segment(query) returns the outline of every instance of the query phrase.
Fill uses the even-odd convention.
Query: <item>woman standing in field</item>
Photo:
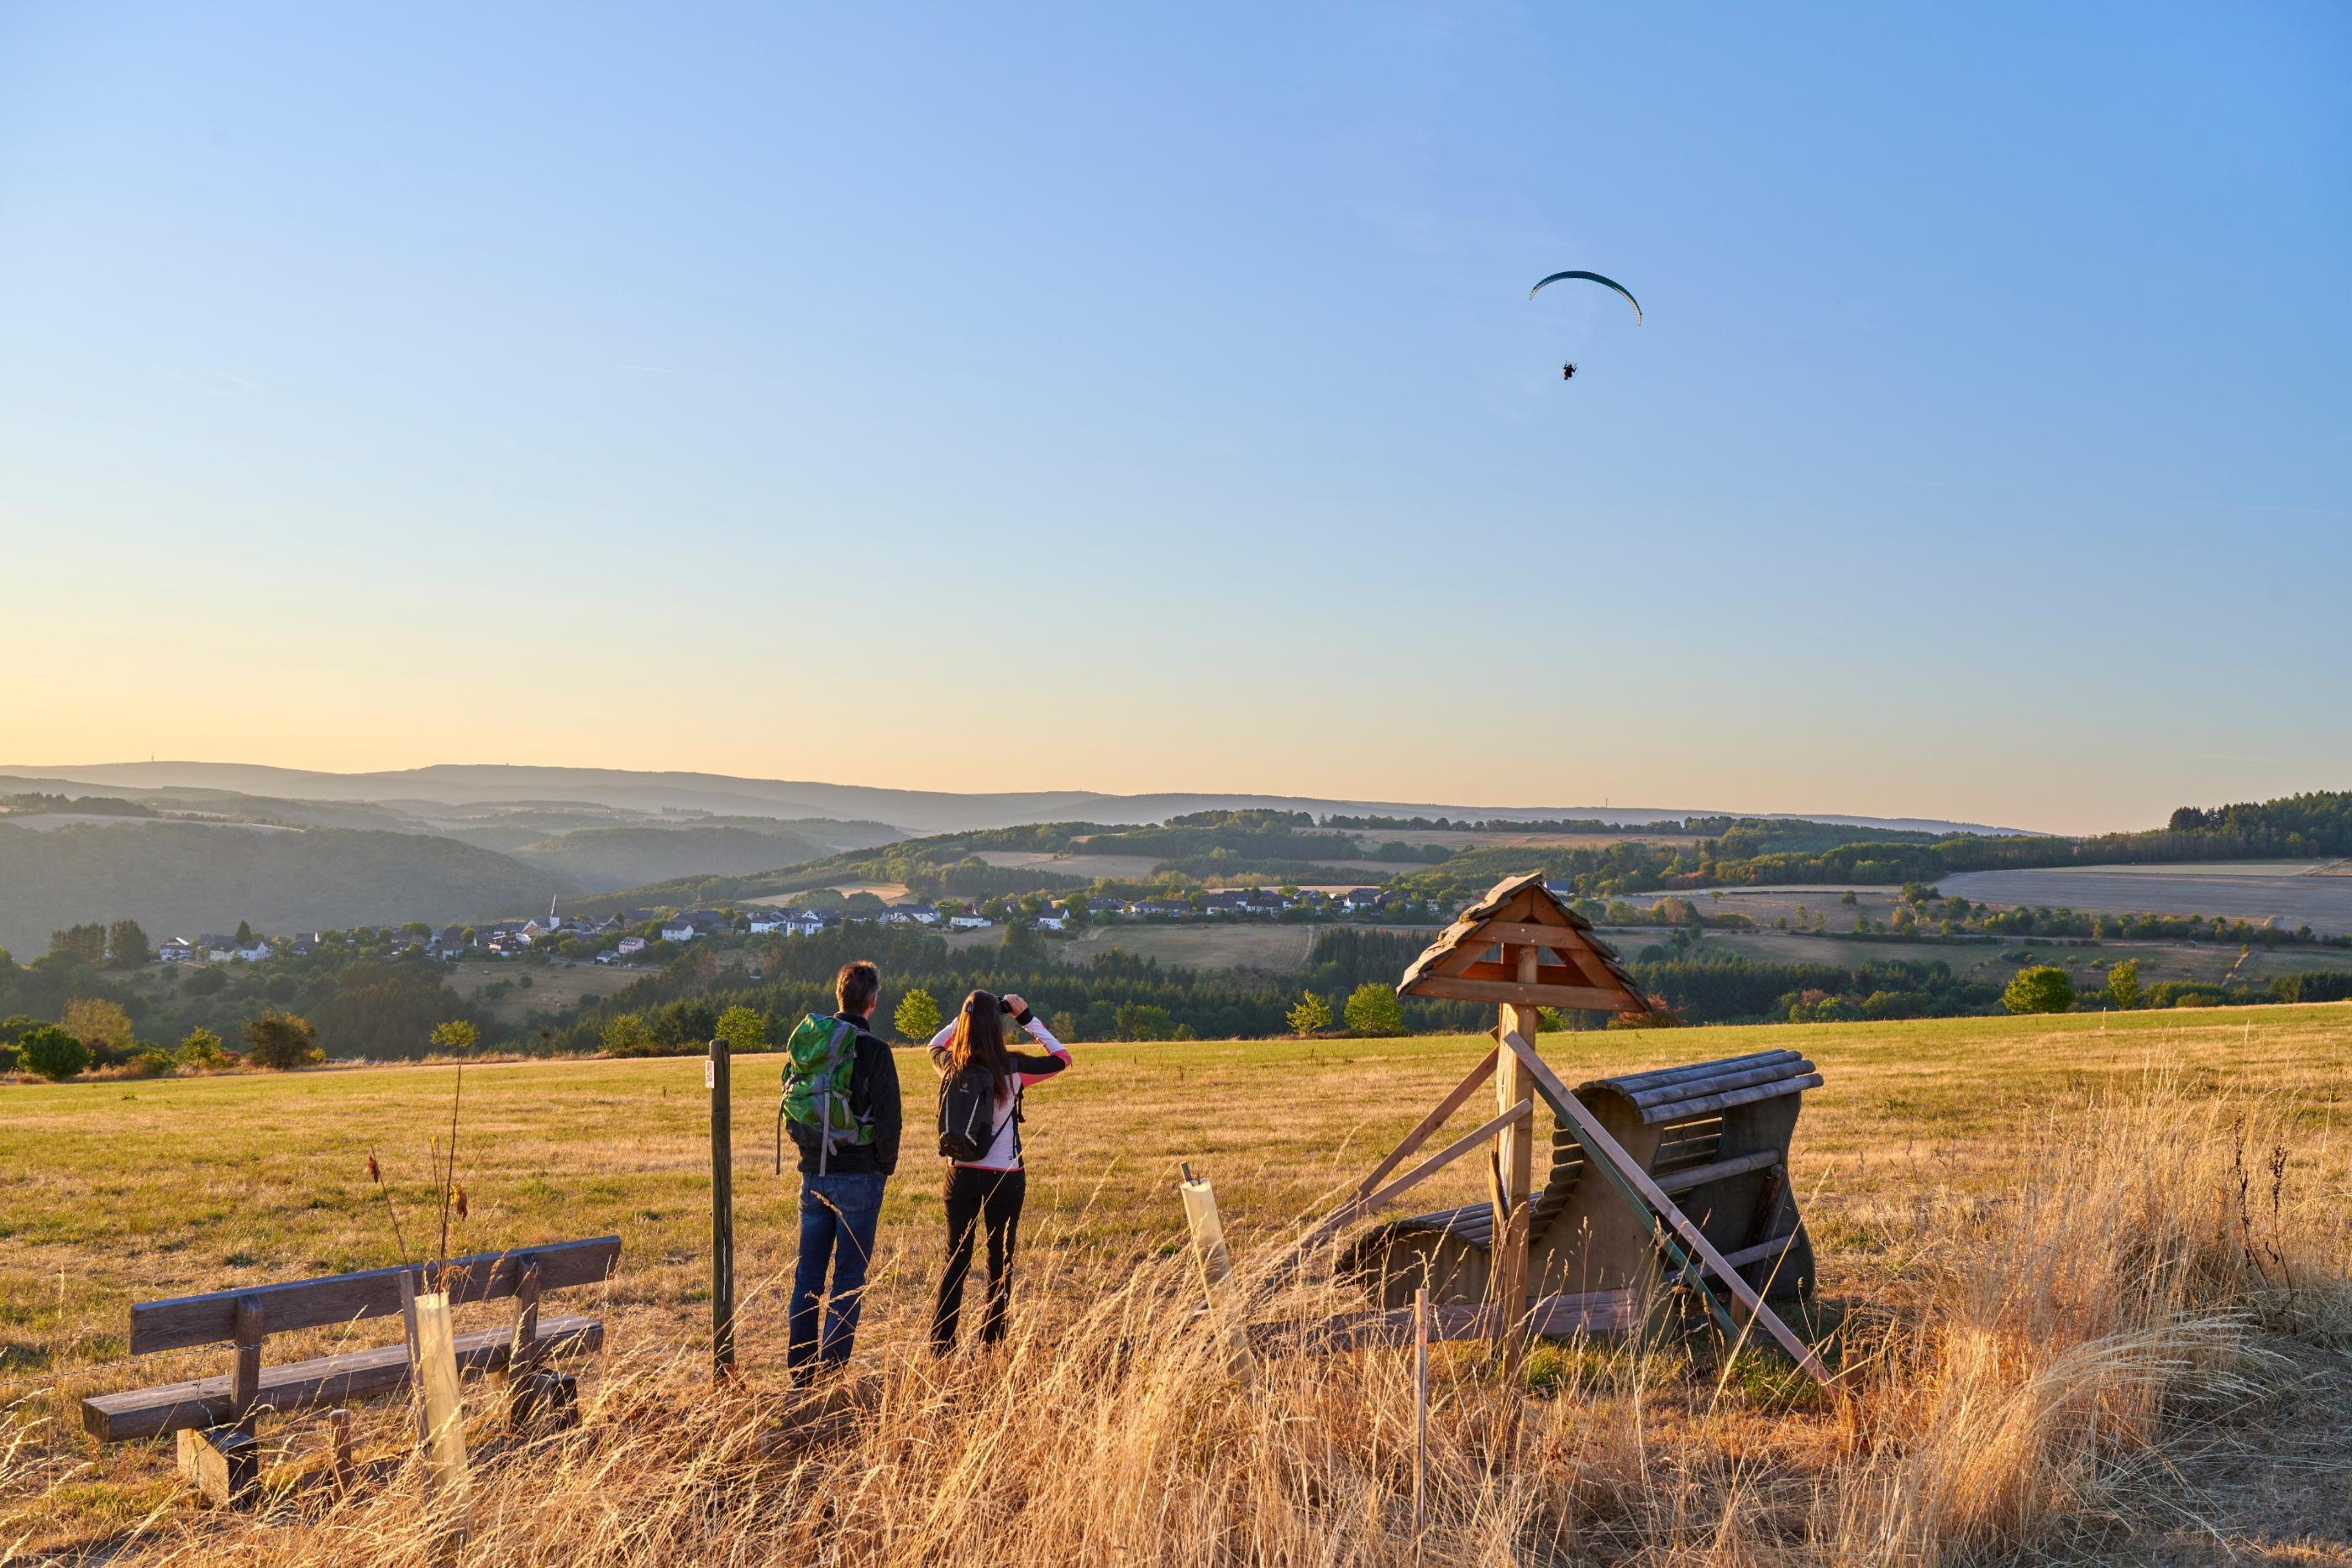
[[[984,1345],[1001,1342],[1004,1334],[1013,1255],[1026,1186],[1020,1139],[1021,1097],[1025,1089],[1069,1067],[1071,1053],[1034,1014],[1023,997],[974,990],[953,1019],[929,1042],[933,1062],[941,1074],[941,1152],[952,1157],[944,1191],[950,1251],[937,1293],[931,1337],[934,1353],[949,1354],[956,1342],[964,1287],[971,1266],[976,1222],[985,1224],[988,1252],[988,1299],[980,1338]],[[1049,1053],[1008,1051],[1003,1019],[1009,1016]]]

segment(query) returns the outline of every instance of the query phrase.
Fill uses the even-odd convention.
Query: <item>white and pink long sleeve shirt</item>
[[[1021,1027],[1050,1054],[1042,1056],[1027,1051],[1009,1052],[1016,1071],[1012,1084],[1000,1087],[992,1124],[997,1128],[990,1147],[983,1156],[976,1160],[952,1162],[960,1167],[1008,1172],[1022,1169],[1015,1110],[1021,1092],[1060,1072],[1073,1064],[1069,1048],[1053,1036],[1043,1021],[1032,1015],[1021,1020]],[[946,1070],[947,1048],[954,1034],[955,1024],[952,1020],[936,1033],[929,1046],[932,1063],[943,1075]]]

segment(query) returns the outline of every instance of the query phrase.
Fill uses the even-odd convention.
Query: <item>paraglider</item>
[[[1625,298],[1635,311],[1638,326],[1643,322],[1642,310],[1637,300],[1622,284],[1597,273],[1582,270],[1566,270],[1550,275],[1539,280],[1529,291],[1530,300],[1548,285],[1566,279],[1578,279],[1592,281],[1614,291]],[[1563,381],[1572,380],[1578,367],[1572,362],[1563,364]]]

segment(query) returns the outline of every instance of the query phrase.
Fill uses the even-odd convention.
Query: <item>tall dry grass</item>
[[[1842,1399],[1824,1401],[1749,1352],[1721,1363],[1708,1347],[1564,1347],[1533,1358],[1545,1388],[1507,1438],[1504,1390],[1478,1345],[1445,1347],[1435,1363],[1429,1524],[1414,1541],[1410,1357],[1393,1351],[1269,1357],[1236,1378],[1199,1309],[1197,1277],[1186,1260],[1032,1246],[1011,1341],[996,1357],[930,1363],[906,1325],[876,1324],[853,1376],[802,1396],[764,1368],[714,1392],[696,1354],[617,1354],[589,1380],[578,1428],[524,1444],[499,1438],[480,1399],[471,1564],[1125,1563],[1327,1565],[1504,1563],[1941,1563],[2074,1555],[2105,1540],[2168,1528],[2194,1506],[2171,1462],[2270,1385],[2281,1346],[2352,1329],[2344,1218],[2315,1182],[2285,1103],[2192,1100],[2165,1090],[2020,1128],[2018,1179],[1992,1200],[1920,1198],[1906,1237],[1912,1285],[1901,1299],[1857,1305],[1841,1331]],[[260,1518],[168,1510],[110,1544],[108,1560],[270,1565],[423,1563],[417,1475],[390,1461],[349,1496],[320,1484],[285,1485]],[[1310,1314],[1332,1301],[1279,1297],[1279,1310]]]

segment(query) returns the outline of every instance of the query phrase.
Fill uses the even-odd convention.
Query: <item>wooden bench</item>
[[[1811,1061],[1792,1050],[1775,1051],[1599,1080],[1578,1086],[1576,1096],[1760,1296],[1795,1301],[1811,1297],[1816,1274],[1813,1252],[1787,1173],[1788,1154],[1803,1092],[1823,1082]],[[1532,1295],[1595,1301],[1604,1294],[1630,1303],[1656,1285],[1655,1229],[1587,1171],[1584,1150],[1565,1127],[1554,1131],[1550,1173],[1529,1204]],[[1343,1270],[1364,1279],[1391,1320],[1410,1307],[1415,1285],[1426,1283],[1444,1329],[1444,1310],[1488,1301],[1494,1207],[1481,1203],[1408,1217],[1375,1228],[1358,1239],[1342,1258]]]
[[[614,1271],[622,1243],[611,1236],[429,1262],[134,1304],[128,1348],[134,1355],[226,1343],[236,1347],[228,1374],[83,1399],[84,1427],[102,1443],[180,1434],[180,1470],[219,1503],[248,1500],[258,1479],[255,1427],[258,1416],[330,1407],[405,1390],[413,1375],[405,1343],[264,1366],[261,1353],[267,1335],[401,1314],[404,1272],[423,1291],[446,1289],[452,1304],[512,1299],[518,1311],[512,1325],[468,1333],[456,1340],[461,1375],[502,1372],[508,1377],[509,1422],[520,1428],[545,1415],[567,1419],[576,1396],[574,1380],[545,1364],[554,1354],[601,1350],[604,1326],[588,1316],[540,1316],[541,1297],[549,1291],[600,1282]],[[338,1469],[348,1471],[348,1422],[337,1419]]]

